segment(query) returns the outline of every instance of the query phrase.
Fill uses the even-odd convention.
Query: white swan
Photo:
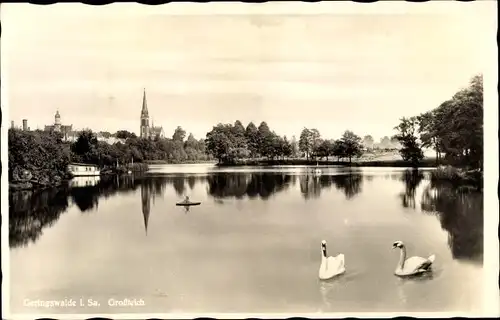
[[[319,278],[322,280],[327,280],[332,278],[345,272],[345,260],[343,254],[339,254],[335,257],[327,257],[326,241],[324,239],[321,244],[322,250],[321,249],[322,254],[320,267],[319,270]]]
[[[426,272],[431,271],[431,266],[435,259],[435,254],[431,255],[427,258],[415,256],[406,259],[406,249],[404,243],[401,241],[394,241],[392,249],[399,248],[401,249],[400,259],[394,274],[398,276],[407,276],[419,274]]]

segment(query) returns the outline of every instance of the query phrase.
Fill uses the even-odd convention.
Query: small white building
[[[74,176],[98,176],[100,175],[100,171],[98,166],[93,164],[73,163],[70,163],[68,166],[68,171]]]

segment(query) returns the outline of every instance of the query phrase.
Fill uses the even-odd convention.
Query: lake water
[[[482,309],[483,203],[482,194],[454,190],[445,186],[431,186],[426,173],[392,168],[323,168],[322,175],[315,175],[301,167],[275,168],[233,168],[221,170],[205,165],[154,166],[147,175],[96,180],[76,179],[72,188],[48,191],[35,195],[26,192],[10,193],[10,255],[11,289],[10,304],[12,313],[87,313],[252,312],[393,312],[446,311],[471,312]],[[400,253],[391,247],[395,240],[405,241],[409,256],[435,254],[437,258],[432,274],[414,279],[401,279],[393,275]],[[318,279],[321,251],[320,243],[323,239],[328,241],[328,255],[343,253],[346,258],[346,274],[326,282]],[[74,299],[76,306],[50,308],[32,306],[38,300]],[[174,204],[187,196],[202,203],[187,210]],[[143,306],[112,306],[109,299],[123,301],[127,299],[145,302]],[[88,299],[99,302],[99,306],[87,305]]]

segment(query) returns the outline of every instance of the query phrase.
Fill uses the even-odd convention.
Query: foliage
[[[9,181],[18,181],[35,182],[44,185],[58,182],[66,176],[66,169],[70,159],[70,154],[69,145],[62,141],[62,135],[56,132],[32,131],[22,131],[18,129],[8,129],[8,167]]]
[[[336,156],[338,161],[343,158],[350,158],[360,156],[362,152],[361,138],[348,130],[341,139],[336,141],[331,139],[322,139],[320,133],[317,129],[313,129],[303,128],[298,143],[294,135],[290,141],[286,136],[280,136],[270,129],[269,125],[265,122],[261,122],[257,128],[251,121],[245,129],[241,121],[237,120],[233,125],[220,123],[213,127],[211,131],[207,133],[205,143],[207,152],[224,164],[244,164],[249,159],[267,158],[268,161],[283,160],[293,158],[300,158],[301,154],[305,156],[307,160],[314,159],[316,160]]]
[[[361,138],[355,134],[351,131],[345,131],[340,141],[341,141],[343,151],[343,155],[349,158],[349,162],[351,162],[352,157],[360,157],[362,154],[362,149]]]
[[[399,125],[394,128],[399,132],[393,137],[396,139],[402,144],[402,148],[399,151],[404,161],[410,162],[413,166],[417,167],[424,156],[421,146],[416,135],[418,126],[418,117],[413,117],[409,118],[403,117]]]
[[[439,183],[446,182],[454,186],[469,186],[474,187],[478,189],[482,189],[483,185],[483,179],[482,174],[480,174],[479,170],[469,170],[467,171],[460,168],[456,168],[448,165],[449,166],[441,166],[434,170],[430,174],[431,182],[435,183]]]
[[[305,154],[308,160],[311,156],[315,156],[316,152],[320,146],[322,142],[320,132],[316,129],[312,129],[304,128],[301,133],[299,141],[299,150]]]
[[[483,165],[483,79],[482,75],[476,75],[470,81],[469,86],[460,90],[450,99],[444,102],[436,108],[428,112],[421,114],[417,117],[419,124],[418,130],[423,147],[433,148],[436,152],[436,159],[441,160],[443,153],[448,161],[456,165],[461,165],[473,168],[478,168],[482,169]]]
[[[118,130],[114,135],[116,138],[121,139],[137,138],[137,136],[133,133],[126,130]]]
[[[125,164],[129,168],[137,168],[143,170],[142,166],[129,166],[133,162],[144,162],[150,160],[156,160],[174,163],[192,161],[209,160],[210,158],[205,151],[205,142],[201,140],[196,140],[191,133],[183,143],[185,132],[182,128],[178,127],[173,136],[178,140],[168,139],[146,139],[138,138],[135,134],[122,130],[114,135],[123,139],[127,137],[125,142],[117,142],[113,144],[98,140],[96,134],[87,128],[80,132],[75,142],[71,143],[63,142],[61,134],[56,132],[36,131],[22,131],[18,129],[9,129],[8,151],[9,155],[9,181],[14,182],[34,182],[44,185],[50,185],[58,182],[67,177],[67,167],[70,162],[77,162],[95,164],[102,168],[107,168]]]

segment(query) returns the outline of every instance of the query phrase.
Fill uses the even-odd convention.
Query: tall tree
[[[227,127],[221,124],[216,125],[218,126],[213,127],[212,131],[208,132],[205,141],[206,147],[206,151],[210,154],[214,156],[220,163],[225,159],[229,158],[232,146],[233,148],[232,142],[228,135],[230,132]]]
[[[357,157],[361,156],[362,152],[361,138],[355,134],[351,131],[347,130],[348,131],[345,131],[341,139],[343,146],[345,154],[348,158],[350,163],[352,161],[352,157]]]
[[[250,156],[255,158],[258,154],[259,150],[259,132],[257,128],[253,122],[250,122],[247,126],[245,131],[245,135],[247,142],[247,146],[250,152]]]
[[[231,127],[231,131],[233,138],[233,142],[236,148],[245,149],[247,148],[247,140],[245,136],[246,131],[245,128],[239,120],[236,120],[232,128]]]
[[[320,133],[319,132],[317,129],[314,128],[310,130],[311,134],[312,153],[316,156],[316,149],[317,151],[319,147],[322,142]]]
[[[183,142],[186,136],[186,132],[182,127],[178,126],[175,130],[173,135],[172,138],[174,141],[178,141]]]
[[[337,157],[337,161],[340,161],[340,159],[346,157],[347,155],[345,145],[342,140],[335,140],[333,144],[331,154],[332,156],[336,156]]]
[[[290,142],[291,151],[291,155],[290,156],[295,158],[299,156],[299,146],[295,136],[292,136],[292,138]]]
[[[268,125],[264,120],[259,126],[258,129],[258,137],[259,153],[263,156],[269,156],[268,152],[270,148],[270,144],[272,140],[272,133]]]
[[[400,121],[399,125],[395,127],[398,132],[394,137],[401,143],[402,147],[399,151],[404,161],[408,161],[414,166],[418,166],[419,162],[424,158],[423,152],[419,143],[417,139],[416,133],[418,129],[418,121],[417,117],[411,117],[409,118],[403,117]]]
[[[99,156],[97,150],[98,141],[96,135],[89,129],[85,129],[80,132],[78,137],[76,141],[71,145],[71,151],[78,157],[80,161],[87,163],[99,164]]]
[[[304,128],[301,133],[300,135],[299,142],[299,150],[304,153],[305,153],[307,159],[309,160],[310,154],[312,150],[313,147],[312,134],[311,130]]]

